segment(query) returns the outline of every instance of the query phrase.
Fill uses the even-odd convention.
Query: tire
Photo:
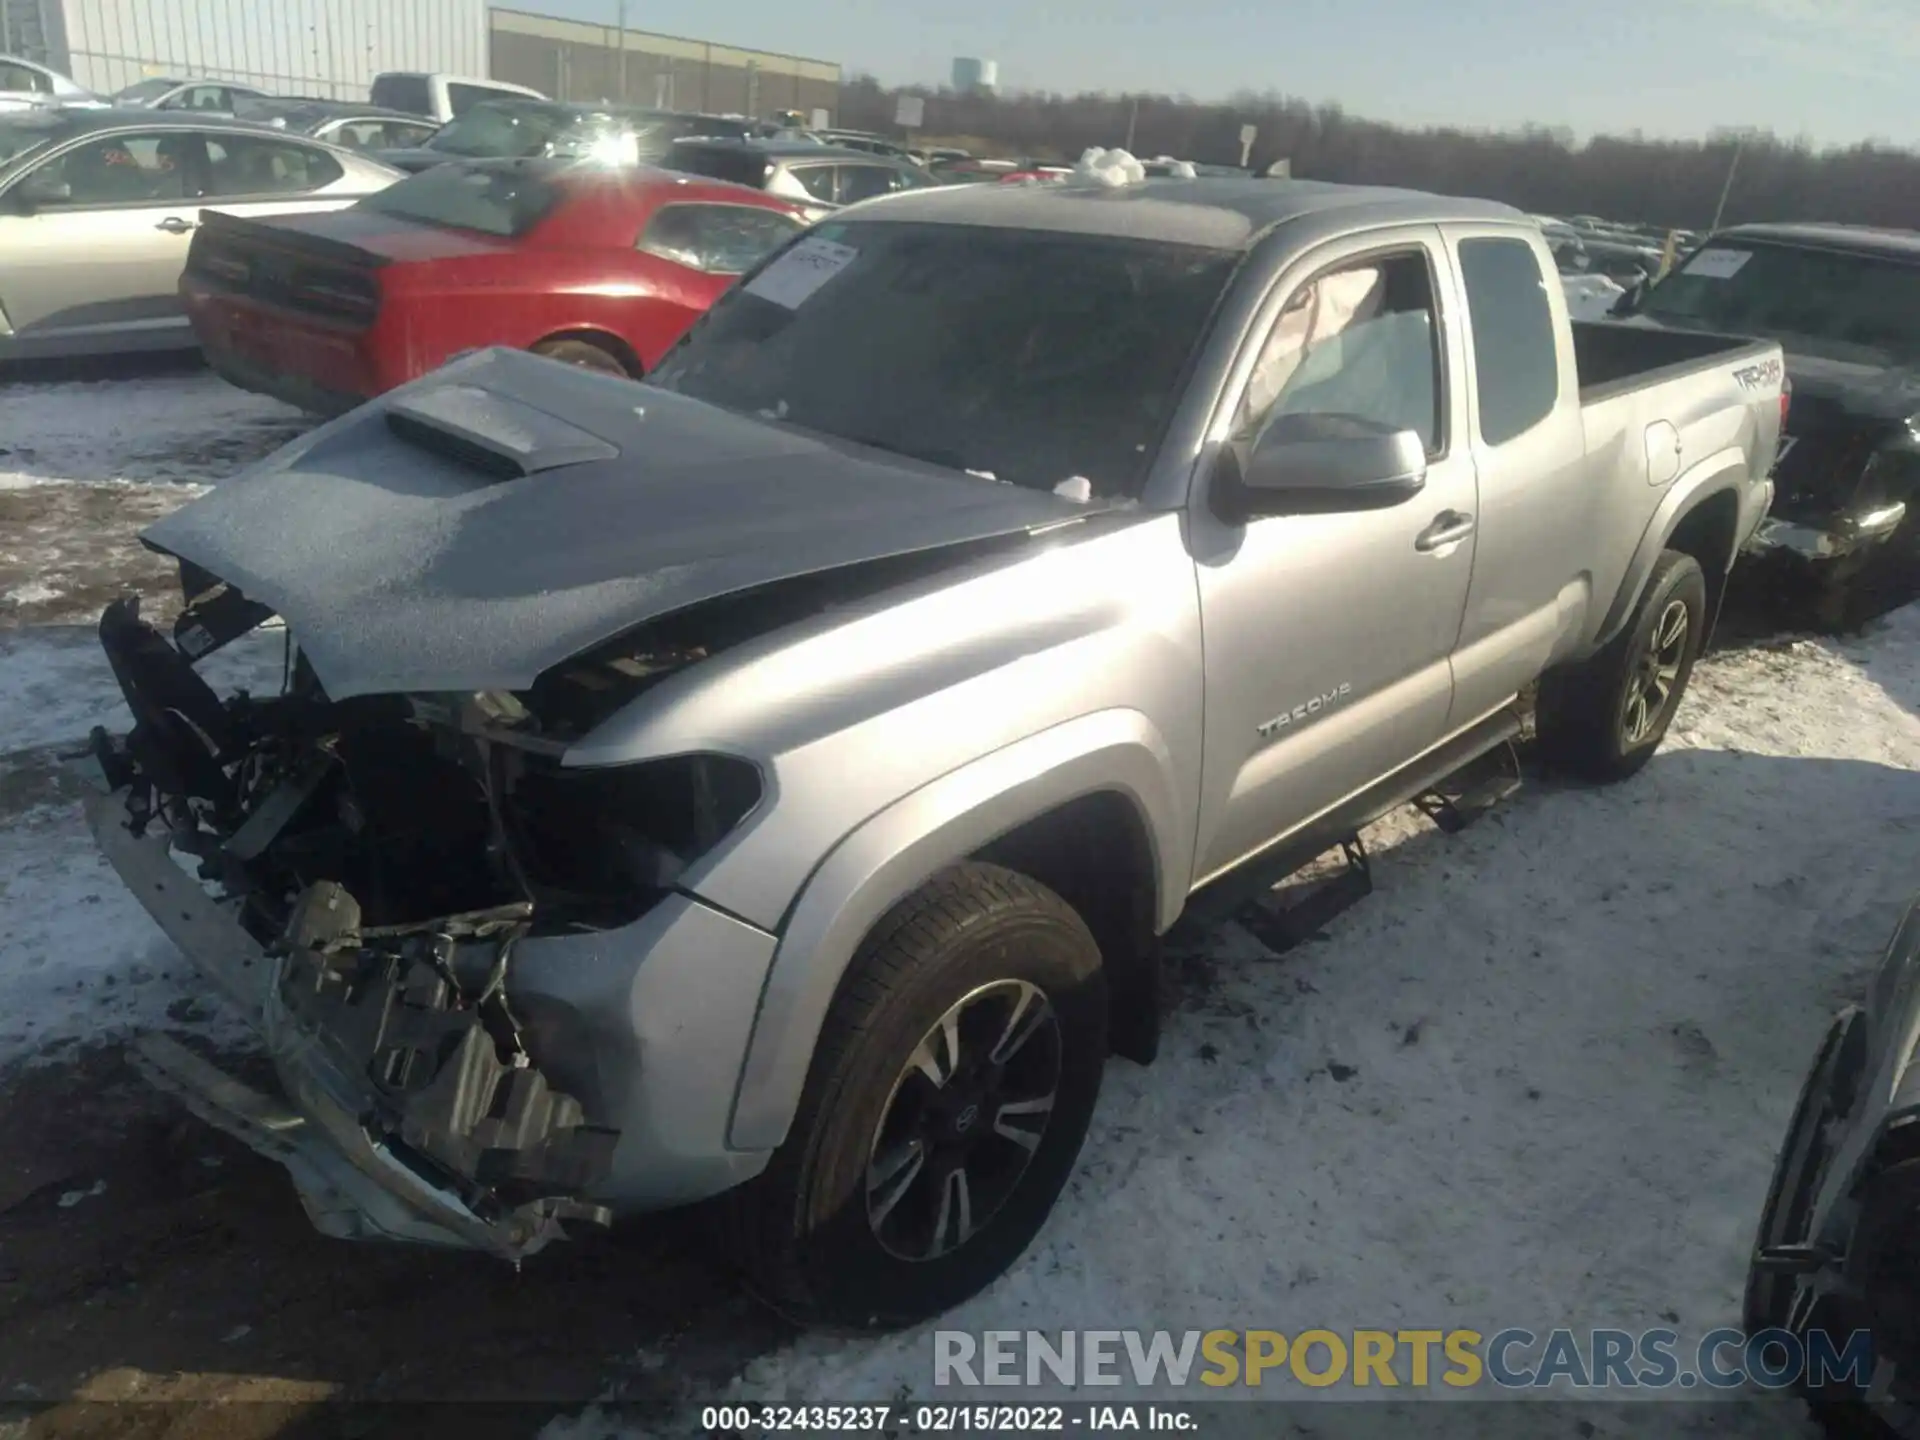
[[[1553,671],[1541,678],[1535,723],[1543,758],[1554,767],[1596,783],[1614,783],[1636,774],[1656,751],[1681,702],[1700,649],[1706,618],[1707,596],[1704,574],[1693,557],[1669,549],[1659,556],[1632,616],[1618,636],[1584,664]],[[1684,613],[1684,627],[1674,644],[1669,638],[1676,613]],[[1648,682],[1657,671],[1665,677],[1656,703]]]
[[[729,1244],[754,1293],[792,1321],[866,1329],[896,1328],[938,1314],[983,1289],[1019,1257],[1043,1225],[1075,1163],[1097,1098],[1107,1049],[1107,992],[1098,947],[1079,915],[1046,887],[1002,867],[968,862],[937,875],[883,918],[855,956],[825,1019],[794,1122],[767,1170],[724,1201]],[[1019,1034],[997,1071],[1001,1088],[976,1099],[969,1067]],[[1055,1088],[1044,1122],[997,1106],[1026,1104],[1051,1075]],[[944,1064],[943,1021],[958,1008],[961,1065]],[[964,1239],[955,1195],[964,1188],[973,1229]],[[912,1062],[917,1055],[948,1072],[939,1086]],[[1032,1147],[1007,1139],[1007,1128],[1036,1133]],[[1049,1009],[1038,1012],[1024,986],[1043,996]],[[950,1181],[956,1159],[968,1178]]]
[[[634,378],[627,365],[609,348],[588,340],[573,338],[564,338],[540,342],[532,347],[533,353],[568,364],[626,378]]]

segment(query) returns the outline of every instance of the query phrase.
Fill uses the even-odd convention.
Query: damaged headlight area
[[[561,759],[590,710],[557,706],[551,692],[329,697],[288,635],[279,694],[218,696],[194,664],[270,617],[265,608],[182,565],[191,601],[169,636],[142,618],[136,598],[115,602],[102,616],[99,636],[135,721],[123,738],[96,729],[90,746],[113,791],[125,793],[125,830],[163,835],[275,966],[260,1021],[288,1096],[303,1113],[342,1122],[502,1236],[549,1231],[553,1221],[608,1219],[591,1195],[610,1170],[618,1131],[544,1076],[514,1005],[514,948],[531,937],[615,928],[633,923],[672,892],[685,870],[732,831],[762,799],[759,770],[736,757],[694,754],[607,768],[567,769]],[[699,656],[687,653],[642,663],[629,652],[616,690],[600,689],[598,712]]]

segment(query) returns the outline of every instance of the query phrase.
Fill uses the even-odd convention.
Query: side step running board
[[[1521,730],[1519,715],[1511,709],[1501,709],[1299,829],[1190,895],[1181,923],[1212,924],[1237,916],[1249,903],[1264,898],[1274,887],[1331,849],[1355,843],[1360,830],[1394,810],[1436,790],[1454,774],[1496,748],[1509,745]],[[1355,863],[1349,854],[1349,874]]]
[[[1456,835],[1520,789],[1523,782],[1518,754],[1510,739],[1414,799],[1414,803],[1443,833]]]
[[[1298,898],[1283,904],[1272,898],[1250,903],[1237,915],[1240,925],[1278,955],[1311,939],[1338,916],[1372,893],[1373,887],[1369,860],[1362,841],[1356,836],[1341,843],[1345,864],[1340,872],[1316,884]]]

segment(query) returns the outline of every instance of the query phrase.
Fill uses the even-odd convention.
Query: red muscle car
[[[213,368],[230,382],[322,414],[338,413],[433,369],[455,354],[493,345],[530,349],[557,359],[635,377],[646,373],[739,274],[805,226],[796,206],[757,190],[653,169],[551,160],[491,160],[434,167],[339,211],[255,221],[205,211],[189,254],[180,289],[196,334]]]

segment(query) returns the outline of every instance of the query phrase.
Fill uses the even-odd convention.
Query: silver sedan
[[[0,114],[0,359],[85,355],[141,350],[190,349],[196,344],[177,293],[188,248],[203,207],[247,217],[341,208],[392,183],[401,174],[370,157],[310,139],[218,118],[108,110],[52,109]]]

